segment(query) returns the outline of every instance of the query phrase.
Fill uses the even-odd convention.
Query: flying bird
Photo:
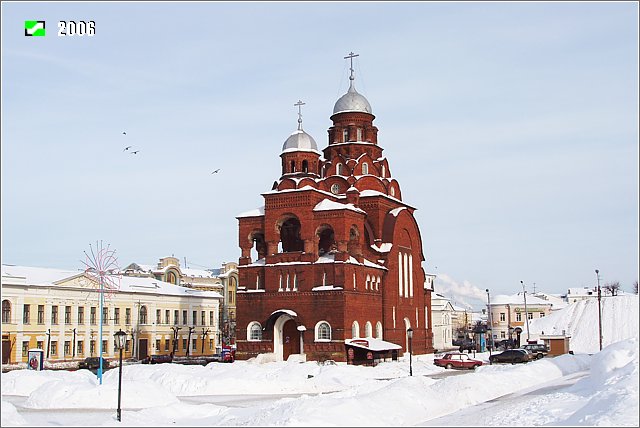
[[[218,173],[220,170],[221,169],[217,169],[210,174],[213,174]]]
[[[132,151],[131,154],[136,154],[140,151],[138,150],[134,151]]]
[[[125,151],[129,150],[132,146],[129,146],[125,147],[123,151]]]
[[[123,135],[127,135],[126,132],[122,132]]]

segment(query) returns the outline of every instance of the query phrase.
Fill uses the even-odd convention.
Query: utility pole
[[[490,359],[490,366],[491,364],[491,355],[494,342],[493,341],[492,323],[491,310],[490,298],[489,289],[486,289],[487,297],[488,305],[487,303],[488,313],[488,324],[489,324],[487,329],[490,333],[490,340],[491,344],[489,345]]]
[[[525,286],[523,281],[520,281],[522,285],[523,289],[523,293],[525,309],[525,313],[527,332],[527,342],[528,344],[530,339],[529,324],[529,315],[527,307],[526,298],[526,293]]]
[[[601,308],[601,289],[599,279],[599,270],[597,269],[595,270],[597,277],[598,305],[598,314],[599,336],[599,346],[600,352],[602,349],[602,320],[601,313],[602,315]]]

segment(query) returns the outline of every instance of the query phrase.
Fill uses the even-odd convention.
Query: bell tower
[[[302,129],[302,118],[301,107],[306,104],[300,100],[293,105],[298,107],[298,128],[288,137],[283,146],[281,155],[282,163],[282,174],[281,178],[290,177],[319,177],[321,165],[319,161],[320,155],[315,140]]]

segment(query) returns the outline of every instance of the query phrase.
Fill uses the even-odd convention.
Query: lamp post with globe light
[[[117,421],[121,421],[121,394],[122,372],[122,362],[123,350],[126,344],[126,340],[127,334],[120,329],[119,331],[114,334],[115,349],[119,350],[119,370],[118,393]]]

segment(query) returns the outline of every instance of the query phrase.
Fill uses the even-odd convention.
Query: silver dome
[[[351,80],[349,89],[347,93],[337,100],[334,106],[333,114],[350,111],[363,112],[372,114],[372,109],[367,99],[356,91],[352,80]]]
[[[282,150],[283,152],[298,151],[311,151],[319,153],[317,145],[315,141],[311,136],[301,129],[297,129],[288,137],[283,146]]]

